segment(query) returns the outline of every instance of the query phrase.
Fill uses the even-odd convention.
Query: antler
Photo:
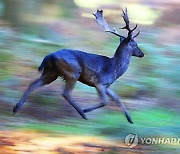
[[[105,31],[105,32],[109,32],[116,35],[117,36],[125,38],[125,37],[121,35],[117,32],[115,28],[113,28],[113,29],[109,27],[105,19],[104,18],[103,14],[103,10],[96,10],[98,11],[94,14],[93,12],[93,14],[96,18],[97,23],[101,26],[104,27]]]
[[[116,35],[117,36],[125,38],[125,37],[121,35],[117,32],[115,28],[113,28],[109,27],[109,26],[106,21],[103,15],[103,10],[96,10],[98,11],[94,14],[93,12],[93,14],[96,18],[97,23],[101,26],[104,27],[105,31],[105,32],[109,32]],[[138,36],[140,32],[140,31],[134,36],[132,36],[133,31],[137,28],[137,23],[136,26],[132,29],[130,29],[129,23],[129,19],[127,11],[127,7],[124,12],[124,9],[123,12],[123,16],[122,16],[124,21],[126,25],[122,28],[120,29],[127,29],[128,31],[128,37],[131,38],[133,37],[134,38]]]
[[[134,36],[132,36],[133,31],[137,28],[137,23],[136,26],[132,29],[130,29],[129,23],[129,19],[127,11],[127,8],[125,8],[125,12],[123,9],[123,16],[122,16],[124,21],[126,25],[123,27],[119,29],[127,29],[128,31],[128,37],[133,37],[134,38],[138,36],[140,32],[140,31]]]

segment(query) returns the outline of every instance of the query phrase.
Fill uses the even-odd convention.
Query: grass
[[[104,136],[112,138],[117,138],[115,139],[121,138],[125,135],[131,133],[136,133],[141,136],[144,137],[150,137],[161,136],[165,137],[170,136],[178,136],[178,132],[180,125],[179,118],[180,118],[178,114],[170,112],[170,111],[162,109],[151,109],[153,110],[137,111],[131,112],[131,116],[133,117],[134,123],[135,124],[131,124],[127,122],[123,114],[119,112],[109,112],[107,111],[103,113],[98,113],[96,117],[87,121],[85,121],[82,119],[64,119],[63,121],[59,122],[58,121],[50,123],[46,122],[38,122],[40,121],[32,122],[28,122],[23,125],[22,124],[19,128],[17,125],[16,129],[26,129],[35,130],[43,132],[69,134],[80,134],[87,135],[87,134]]]

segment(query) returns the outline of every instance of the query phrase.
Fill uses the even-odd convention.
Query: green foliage
[[[1,67],[0,72],[0,80],[7,78],[9,75],[10,77],[10,72],[11,70],[9,65],[6,64],[11,63],[12,63],[13,59],[13,55],[12,54],[1,51],[0,52],[0,69]]]
[[[27,123],[19,127],[17,125],[16,128],[21,129],[26,129],[42,131],[43,132],[68,134],[95,135],[104,136],[119,139],[117,138],[122,139],[123,137],[129,133],[137,133],[140,138],[140,136],[145,137],[155,137],[155,136],[159,137],[163,136],[164,137],[171,137],[176,136],[178,135],[179,125],[180,125],[179,118],[180,118],[178,114],[175,114],[168,110],[162,109],[153,109],[149,110],[144,110],[131,112],[131,114],[133,118],[134,124],[132,124],[128,123],[123,114],[123,113],[115,111],[114,112],[110,112],[106,111],[105,113],[99,113],[94,119],[90,119],[87,121],[80,120],[74,119],[65,119],[59,123],[55,124],[55,123],[34,122]]]
[[[120,81],[122,82],[118,82],[118,83],[115,87],[117,93],[121,95],[119,96],[125,97],[129,97],[136,96],[136,93],[137,95],[139,91],[142,90],[142,86],[141,85],[136,83],[137,82],[125,81]]]

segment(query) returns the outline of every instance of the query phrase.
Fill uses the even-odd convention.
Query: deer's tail
[[[47,55],[43,60],[40,66],[38,68],[39,73],[40,72],[44,69],[45,65],[47,62],[48,61],[49,61],[51,56],[49,55]]]

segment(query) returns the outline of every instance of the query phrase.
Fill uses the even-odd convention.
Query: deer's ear
[[[124,37],[120,37],[120,42],[122,42],[125,38]]]
[[[128,35],[127,40],[129,42],[133,39],[132,35]]]

